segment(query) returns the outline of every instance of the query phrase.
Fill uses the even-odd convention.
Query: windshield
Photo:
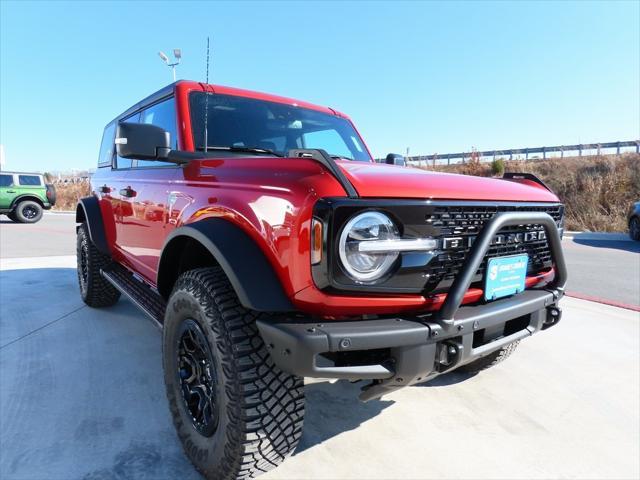
[[[208,148],[247,149],[257,149],[274,152],[279,155],[285,155],[291,149],[323,149],[331,156],[360,161],[371,161],[370,157],[360,138],[349,121],[340,117],[301,107],[249,98],[216,94],[209,94],[208,102],[207,135]],[[195,92],[190,95],[191,121],[196,150],[203,150],[205,96],[205,92]]]

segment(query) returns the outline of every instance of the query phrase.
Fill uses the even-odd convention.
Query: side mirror
[[[399,154],[389,153],[386,157],[385,162],[386,164],[402,166],[406,166],[406,162],[404,156],[403,156]]]
[[[121,123],[117,126],[115,142],[117,154],[121,157],[131,159],[158,160],[166,160],[171,150],[170,145],[170,133],[157,126],[148,124],[132,123]]]

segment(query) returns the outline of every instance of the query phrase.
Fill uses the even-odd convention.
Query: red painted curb
[[[640,312],[640,306],[636,305],[627,304],[598,297],[583,294],[575,292],[566,292],[567,296],[575,298],[594,302],[612,306],[616,307],[630,310]]]

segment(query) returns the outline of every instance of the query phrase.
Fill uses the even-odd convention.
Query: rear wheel
[[[43,209],[41,205],[35,201],[31,200],[24,200],[17,205],[12,213],[15,217],[15,221],[22,223],[35,223],[39,221],[42,217],[43,213]]]
[[[637,241],[640,240],[640,218],[636,217],[634,217],[630,220],[629,225],[629,234],[630,238]]]
[[[457,369],[458,371],[466,373],[476,373],[494,366],[505,360],[514,352],[520,341],[516,341],[502,348],[483,357],[468,364],[462,366]]]
[[[243,308],[223,271],[219,267],[191,270],[180,276],[168,301],[163,330],[163,364],[167,397],[174,424],[186,454],[198,470],[208,479],[250,478],[274,468],[293,452],[301,436],[304,411],[303,379],[281,371],[273,362],[256,326],[256,320],[265,315]]]
[[[111,258],[98,250],[90,239],[86,223],[84,223],[78,228],[77,237],[77,273],[81,296],[83,301],[88,305],[92,307],[103,307],[110,306],[116,303],[120,296],[120,292],[101,275],[101,269],[108,266],[111,262]]]

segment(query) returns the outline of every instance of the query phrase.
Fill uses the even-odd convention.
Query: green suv
[[[0,214],[6,214],[13,222],[28,223],[34,223],[39,221],[42,217],[44,209],[50,209],[55,203],[55,190],[52,184],[46,184],[43,175],[35,173],[13,172],[0,172]]]

